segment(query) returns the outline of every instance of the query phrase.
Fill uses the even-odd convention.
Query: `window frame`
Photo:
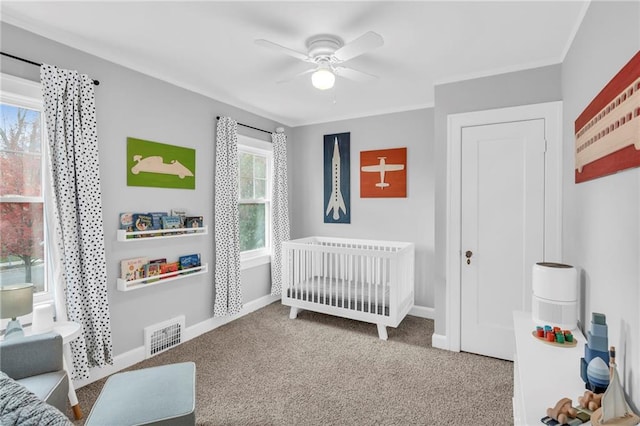
[[[238,161],[241,152],[263,156],[266,158],[266,174],[265,197],[260,199],[240,199],[240,191],[238,191],[238,204],[258,203],[265,203],[265,248],[245,251],[240,251],[240,269],[243,270],[270,263],[272,252],[272,205],[273,163],[273,145],[269,142],[254,138],[242,135],[238,135]],[[238,189],[240,178],[238,174]]]
[[[40,113],[41,127],[41,170],[42,174],[41,193],[40,197],[28,196],[0,196],[0,202],[41,202],[43,206],[44,252],[44,279],[45,291],[34,293],[33,302],[33,307],[41,305],[54,303],[54,296],[55,290],[53,282],[50,253],[48,237],[46,206],[47,196],[46,192],[48,188],[45,176],[48,172],[45,166],[47,149],[47,136],[45,119],[44,102],[42,95],[42,87],[40,83],[6,74],[0,72],[0,103],[7,104],[21,108],[36,110]],[[23,325],[32,321],[32,313],[21,317]],[[1,320],[0,328],[4,329],[9,320]]]

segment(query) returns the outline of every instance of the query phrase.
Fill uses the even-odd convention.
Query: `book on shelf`
[[[127,212],[123,213],[120,213],[119,218],[119,229],[125,230],[126,232],[130,232],[134,231],[133,213],[131,212]],[[128,238],[132,238],[134,237],[130,235],[126,237]]]
[[[161,271],[161,264],[159,263],[149,263],[145,265],[144,266],[145,274],[145,278],[148,278],[146,282],[148,283],[153,282],[159,280],[159,278],[151,279],[153,277],[160,275]]]
[[[203,217],[201,216],[187,216],[185,219],[185,228],[202,228],[203,226]]]
[[[192,254],[188,255],[180,256],[179,259],[180,269],[183,270],[201,266],[201,258],[200,254]]]
[[[137,280],[138,279],[145,278],[145,266],[148,262],[148,258],[144,257],[137,257],[139,258],[126,259],[121,261],[121,278],[127,281]]]
[[[133,216],[134,227],[134,231],[146,231],[152,229],[152,216],[146,213],[134,213]],[[140,235],[137,237],[145,237],[149,235]]]
[[[163,229],[162,222],[162,217],[167,216],[168,216],[168,212],[149,212],[148,215],[150,215],[152,219],[151,229],[155,230],[159,230]],[[158,234],[150,234],[153,236],[163,235],[160,233],[156,233]]]
[[[181,219],[177,216],[165,216],[163,217],[162,218],[162,229],[179,229],[183,228]],[[164,235],[174,235],[177,233],[168,233]]]
[[[179,262],[172,262],[170,263],[166,263],[160,264],[160,268],[161,274],[168,274],[172,272],[176,272],[176,274],[168,275],[165,277],[161,277],[164,278],[168,278],[173,277],[178,275],[177,272],[179,269]]]
[[[186,210],[184,209],[179,208],[175,208],[171,210],[171,216],[176,216],[180,218],[182,226],[183,228],[185,225],[185,219],[187,216]]]

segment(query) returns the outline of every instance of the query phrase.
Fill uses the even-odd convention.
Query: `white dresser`
[[[572,399],[574,407],[578,404],[578,397],[584,395],[585,385],[580,376],[580,359],[584,354],[584,346],[586,339],[578,329],[571,331],[578,342],[575,347],[557,347],[540,341],[530,334],[536,329],[530,312],[517,312],[513,313],[516,350],[514,357],[514,393],[513,402],[514,424],[530,426],[543,425],[541,418],[545,416],[547,408],[553,407],[560,399],[566,397]]]

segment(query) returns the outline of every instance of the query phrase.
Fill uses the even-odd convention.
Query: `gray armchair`
[[[57,408],[64,413],[67,409],[68,387],[67,375],[63,367],[63,346],[62,337],[56,333],[45,333],[31,336],[14,337],[0,342],[0,370],[32,392],[43,401]]]

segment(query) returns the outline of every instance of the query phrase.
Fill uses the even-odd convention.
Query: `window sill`
[[[260,255],[241,259],[240,266],[240,271],[253,268],[262,265],[271,263],[271,255]]]

